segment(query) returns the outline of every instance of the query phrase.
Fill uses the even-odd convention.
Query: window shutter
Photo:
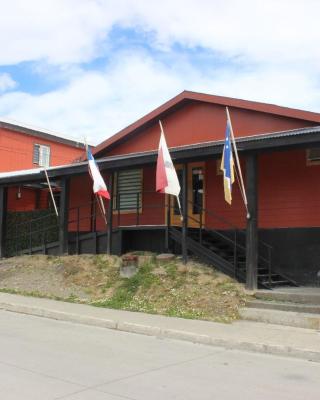
[[[118,202],[120,204],[116,204],[116,208],[122,210],[134,210],[141,207],[142,176],[142,169],[134,169],[136,170],[119,171],[117,175],[117,190],[116,203]]]
[[[33,163],[35,164],[39,164],[40,154],[40,145],[38,144],[34,144],[33,153]]]
[[[307,157],[308,161],[320,161],[320,148],[310,148],[307,153]]]

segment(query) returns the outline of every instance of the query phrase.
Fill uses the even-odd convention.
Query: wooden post
[[[188,172],[188,167],[187,163],[183,163],[182,176],[182,209],[183,213],[182,230],[182,253],[183,263],[186,264],[188,260],[187,247],[187,240],[188,218]]]
[[[61,180],[60,208],[59,213],[59,250],[60,254],[68,254],[68,230],[69,208],[69,195],[70,181],[69,177],[62,177]]]
[[[6,227],[7,207],[7,188],[5,187],[0,187],[0,258],[5,257],[5,251]]]
[[[109,191],[110,197],[108,210],[107,221],[107,254],[112,254],[112,233],[113,213],[113,201],[114,185],[113,172],[111,172],[111,174],[109,182]]]
[[[165,238],[165,251],[168,252],[170,251],[170,246],[169,242],[170,240],[169,233],[170,235],[171,216],[170,214],[171,210],[170,204],[171,200],[170,195],[167,194],[166,197],[165,201],[166,213],[166,219]]]
[[[246,161],[246,174],[247,188],[248,208],[250,216],[247,220],[246,239],[246,288],[249,290],[257,290],[257,279],[258,257],[258,184],[258,172],[257,170],[258,166],[256,154],[248,154]]]

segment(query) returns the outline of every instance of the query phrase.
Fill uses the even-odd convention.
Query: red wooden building
[[[104,224],[92,195],[92,185],[85,162],[48,170],[51,179],[57,181],[62,189],[59,230],[59,241],[49,246],[30,247],[27,252],[67,252],[71,253],[102,252],[121,253],[133,250],[169,251],[182,252],[184,260],[191,254],[246,283],[248,288],[301,284],[316,285],[320,262],[320,215],[319,211],[320,191],[317,182],[320,172],[320,114],[249,101],[189,92],[184,92],[97,146],[93,152],[112,194],[108,207],[108,226]],[[224,201],[222,176],[219,170],[226,124],[226,105],[230,112],[246,184],[250,215],[248,220],[238,187],[234,183],[232,207]],[[158,122],[160,118],[163,124],[168,145],[181,182],[184,219],[182,224],[174,200],[155,192],[155,169],[160,132]],[[40,172],[31,175],[1,176],[0,204],[5,204],[6,188],[13,184],[44,180]],[[2,206],[0,226],[4,225],[6,207]],[[5,239],[2,227],[1,251],[3,255]]]
[[[0,172],[6,172],[36,168],[47,167],[68,164],[84,155],[84,147],[82,143],[59,137],[47,132],[33,129],[7,122],[0,121]],[[48,189],[46,185],[32,184],[25,184],[15,187],[10,187],[8,194],[8,211],[28,211],[38,209],[44,209],[48,208]]]

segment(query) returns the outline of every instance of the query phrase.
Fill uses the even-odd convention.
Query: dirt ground
[[[121,278],[119,274],[121,260],[118,256],[96,255],[66,256],[60,257],[39,255],[35,256],[22,256],[0,260],[0,290],[9,292],[91,304],[96,306],[147,312],[190,318],[195,318],[226,322],[231,321],[238,318],[238,309],[246,303],[246,297],[243,286],[212,268],[196,262],[192,261],[185,266],[178,257],[167,263],[158,263],[153,254],[141,254],[139,258],[139,264],[138,273],[131,278]]]

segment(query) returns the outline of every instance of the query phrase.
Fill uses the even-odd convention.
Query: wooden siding
[[[48,204],[49,194],[47,190],[43,190],[24,188],[23,187],[20,189],[21,193],[21,198],[17,198],[18,187],[10,187],[8,190],[8,211],[30,211],[36,209],[44,209],[48,208]]]
[[[162,120],[165,132],[168,147],[173,147],[193,144],[202,142],[224,140],[225,129],[226,125],[226,116],[225,107],[213,104],[195,102],[186,105],[182,108],[175,111],[170,114]],[[259,112],[234,108],[229,108],[232,120],[235,136],[240,137],[274,132],[317,125],[308,121],[280,116]],[[136,134],[127,137],[122,144],[118,145],[110,151],[102,153],[103,156],[124,154],[152,150],[157,150],[159,142],[160,130],[157,122],[150,127]]]

